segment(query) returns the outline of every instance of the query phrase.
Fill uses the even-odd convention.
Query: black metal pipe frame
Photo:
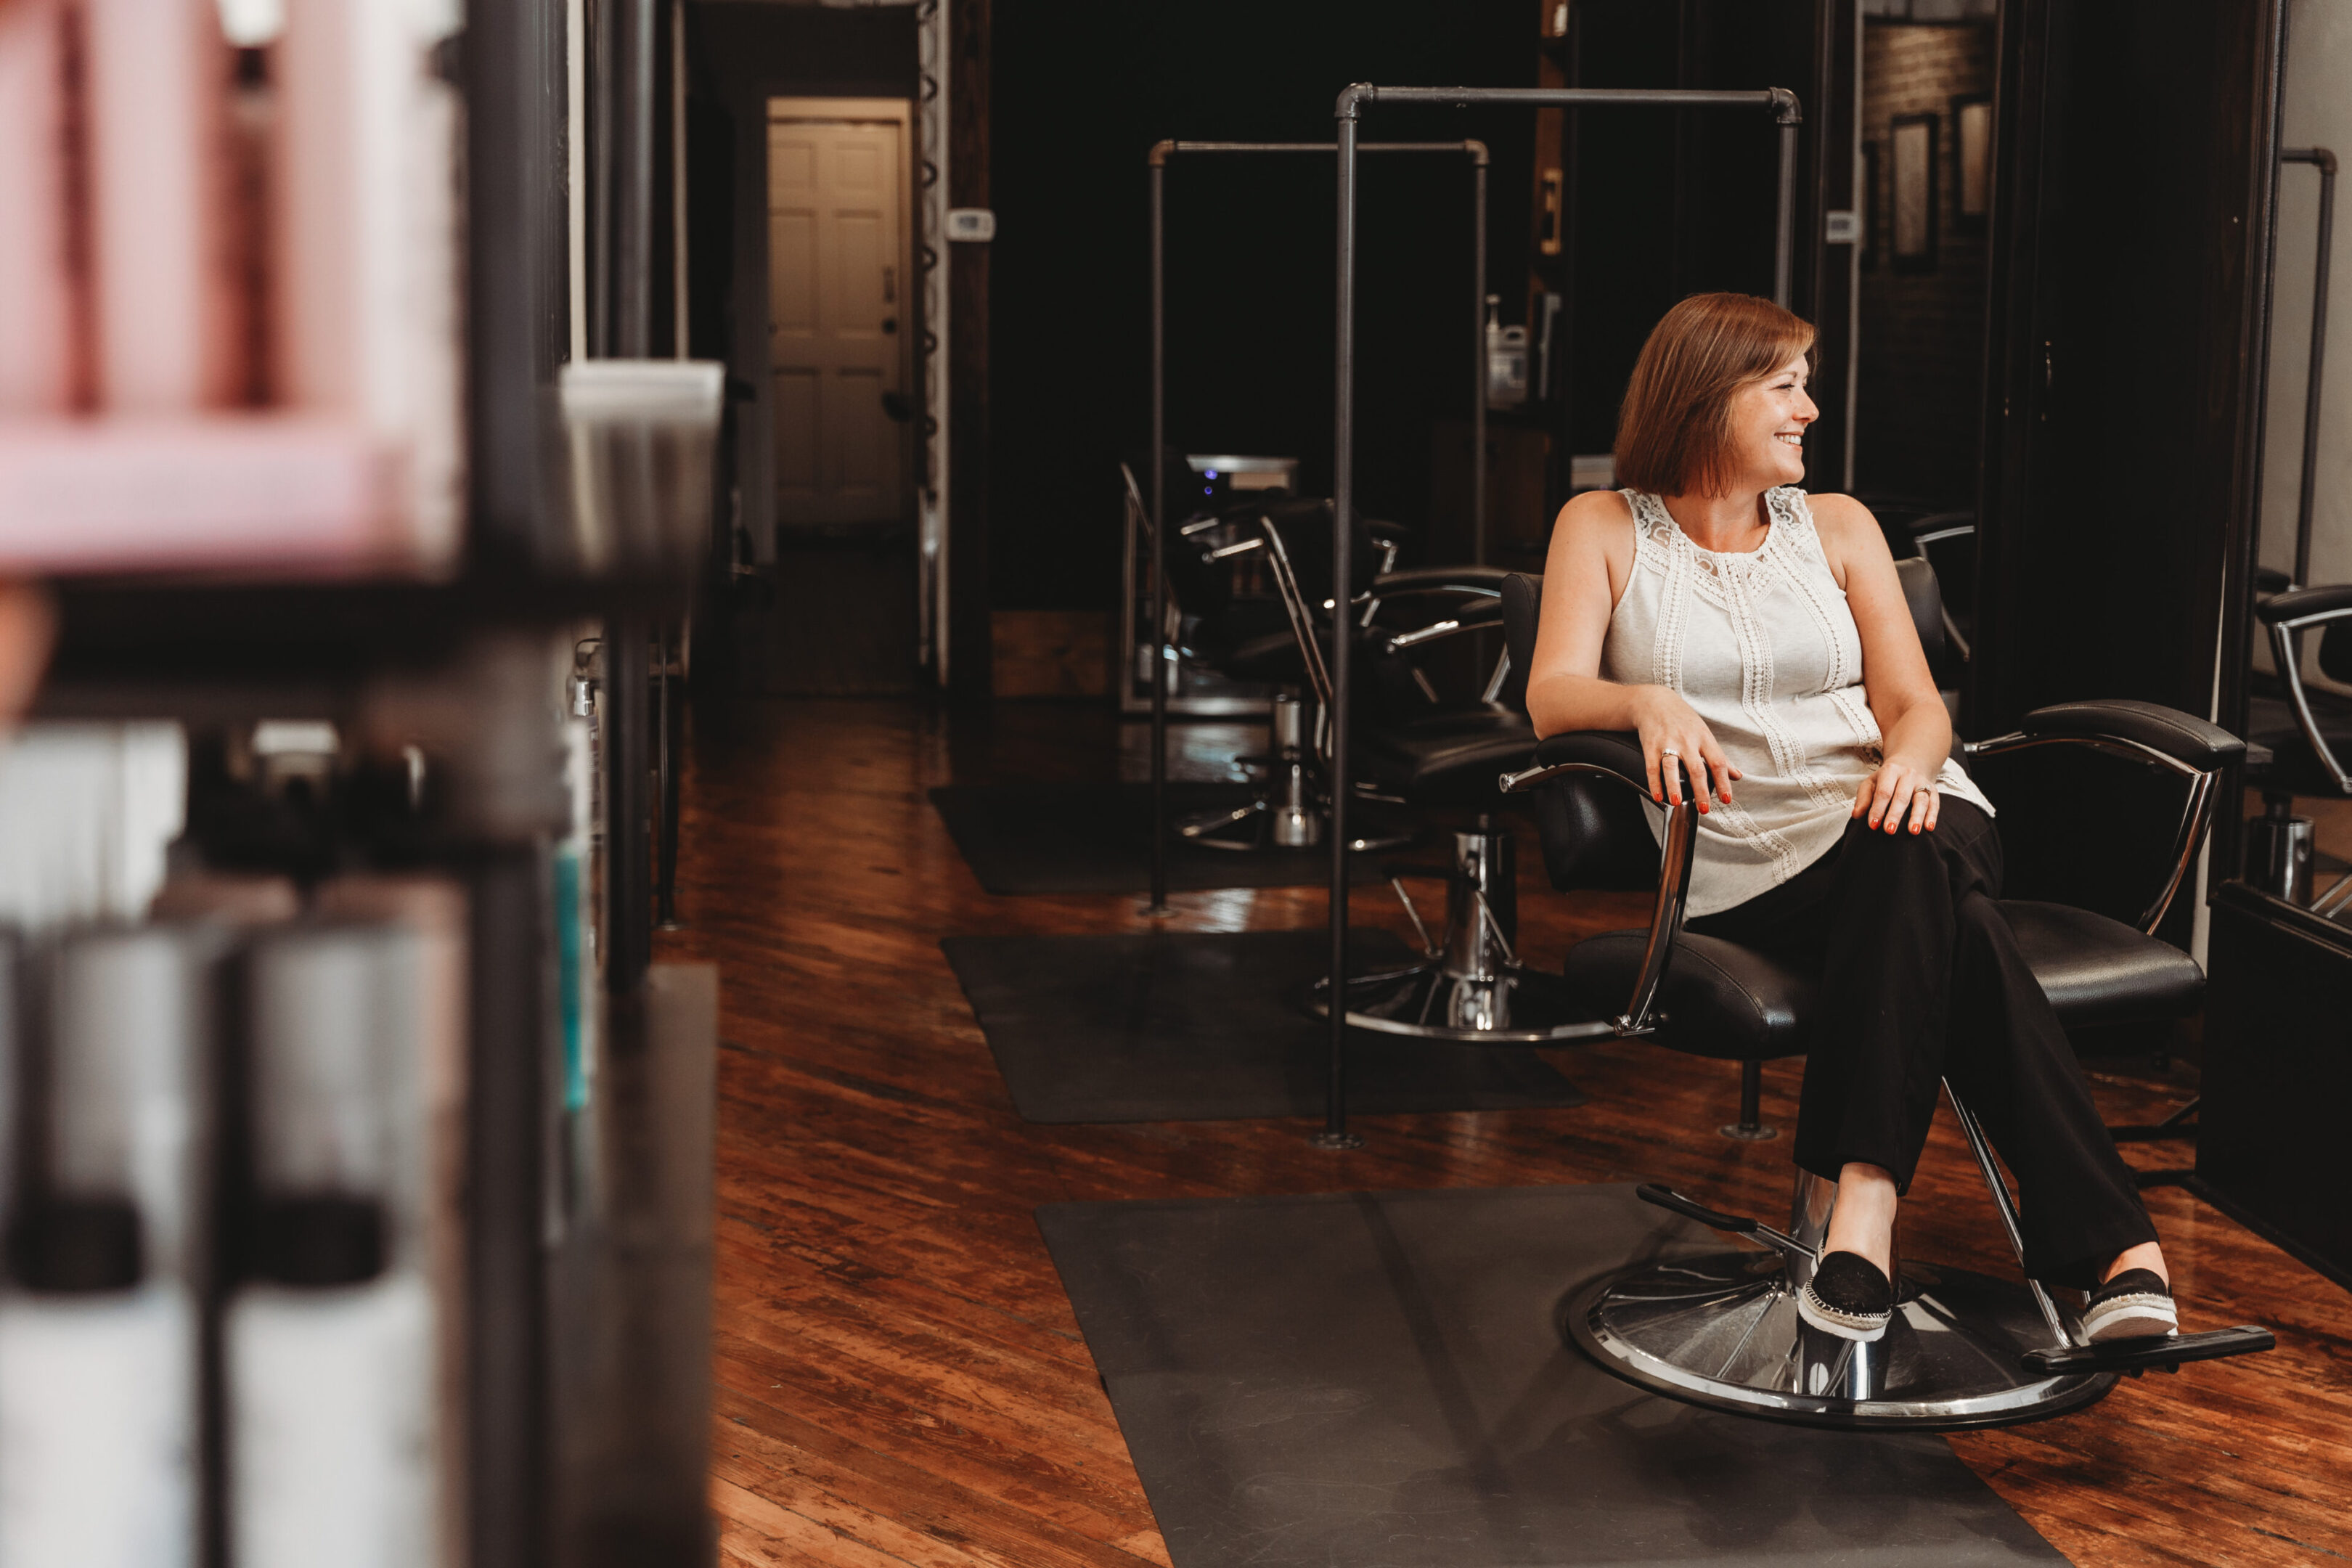
[[[1179,154],[1337,153],[1337,142],[1188,142],[1163,139],[1148,154],[1150,219],[1151,361],[1152,364],[1150,498],[1153,650],[1151,726],[1151,870],[1149,914],[1167,913],[1166,772],[1167,687],[1171,648],[1166,628],[1165,546],[1164,174],[1168,158]],[[1470,156],[1474,173],[1472,296],[1472,552],[1474,563],[1484,563],[1486,530],[1485,439],[1486,371],[1484,323],[1486,263],[1486,244],[1489,150],[1473,139],[1449,142],[1366,143],[1356,150],[1364,153],[1460,153]]]
[[[651,352],[654,225],[656,0],[605,0],[599,11],[603,100],[607,116],[597,141],[599,232],[604,238],[604,268],[595,289],[603,310],[592,345],[599,357],[644,358]],[[604,962],[607,990],[617,995],[634,992],[650,961],[653,912],[651,773],[655,706],[646,674],[653,626],[644,612],[631,609],[610,616],[605,626],[603,743],[606,811]],[[633,471],[642,484],[649,472],[641,463]]]
[[[1796,168],[1801,108],[1795,93],[1780,87],[1745,91],[1593,89],[1385,88],[1359,82],[1340,91],[1335,109],[1339,138],[1333,560],[1334,584],[1352,582],[1354,312],[1359,121],[1365,109],[1384,105],[1699,109],[1767,111],[1779,127],[1779,167],[1773,299],[1786,308],[1792,283]],[[1346,1067],[1348,946],[1349,717],[1352,639],[1335,636],[1331,658],[1330,755],[1328,775],[1331,802],[1329,894],[1329,1054],[1325,1130],[1314,1140],[1321,1148],[1344,1149],[1361,1145],[1346,1125]]]
[[[2304,428],[2293,586],[2308,586],[2315,494],[2315,475],[2331,261],[2333,211],[2337,159],[2331,150],[2317,147],[2282,150],[2280,162],[2313,163],[2319,171],[2320,184],[2312,320]]]

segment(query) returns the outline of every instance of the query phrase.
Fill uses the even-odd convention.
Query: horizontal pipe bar
[[[1800,123],[1801,112],[1795,94],[1780,88],[1744,90],[1612,89],[1383,88],[1360,82],[1342,90],[1339,106],[1339,118],[1355,119],[1357,106],[1367,103],[1423,104],[1453,106],[1486,105],[1574,108],[1612,106],[1699,109],[1771,109],[1782,123]]]
[[[1162,164],[1170,155],[1183,153],[1337,153],[1336,142],[1192,142],[1164,139],[1150,149],[1147,162],[1153,165]],[[1475,138],[1457,141],[1360,143],[1359,153],[1402,153],[1457,152],[1468,153],[1475,164],[1485,166],[1490,159],[1487,146]]]

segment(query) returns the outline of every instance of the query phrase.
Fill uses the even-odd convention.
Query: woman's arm
[[[1935,781],[1948,756],[1952,739],[1949,718],[1936,687],[1884,534],[1867,508],[1847,496],[1812,497],[1813,513],[1829,561],[1843,586],[1861,637],[1865,698],[1882,732],[1883,764],[1858,794],[1852,815],[1888,832],[1897,831],[1907,816],[1912,833],[1934,830],[1939,810]]]
[[[1727,762],[1711,733],[1682,698],[1664,687],[1622,685],[1598,675],[1609,622],[1632,571],[1634,550],[1630,508],[1621,495],[1595,490],[1570,499],[1556,522],[1547,563],[1543,605],[1526,699],[1538,737],[1583,730],[1639,731],[1653,798],[1678,803],[1683,799],[1683,769],[1662,767],[1663,755],[1673,751],[1690,773],[1699,810],[1706,811],[1709,794],[1730,802],[1729,784],[1742,775]]]

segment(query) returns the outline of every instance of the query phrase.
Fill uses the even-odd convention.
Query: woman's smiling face
[[[1768,488],[1801,482],[1804,477],[1803,437],[1806,427],[1819,416],[1819,411],[1806,392],[1809,370],[1806,356],[1800,352],[1767,376],[1741,386],[1732,395],[1729,410],[1733,450],[1744,484]]]

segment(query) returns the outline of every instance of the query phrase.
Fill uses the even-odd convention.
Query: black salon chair
[[[2243,872],[2250,883],[2332,919],[2352,903],[2352,872],[2347,872],[2315,898],[2312,896],[2313,824],[2294,812],[2294,797],[2352,798],[2352,699],[2308,684],[2304,668],[2304,638],[2318,633],[2317,667],[2332,680],[2352,685],[2352,584],[2287,589],[2257,601],[2256,615],[2269,633],[2279,695],[2255,695],[2249,700],[2247,784],[2262,793],[2264,816],[2250,824]]]
[[[1741,1413],[1836,1426],[1943,1428],[1997,1424],[2062,1413],[2100,1397],[2119,1373],[2270,1348],[2267,1331],[2246,1328],[2092,1349],[2080,1343],[2078,1322],[2041,1287],[1898,1260],[1901,1308],[1884,1340],[1862,1345],[1804,1326],[1794,1308],[1825,1237],[1836,1185],[1800,1172],[1789,1232],[1710,1209],[1661,1186],[1641,1188],[1644,1199],[1766,1247],[1634,1268],[1596,1283],[1566,1307],[1563,1330],[1612,1371],[1666,1395]],[[1632,735],[1584,732],[1550,736],[1535,748],[1535,765],[1503,780],[1506,791],[1565,796],[1548,816],[1547,864],[1564,889],[1621,875],[1627,842],[1655,855],[1656,900],[1650,927],[1594,936],[1571,950],[1565,971],[1572,994],[1611,1020],[1610,1032],[1743,1065],[1741,1137],[1764,1136],[1756,1104],[1761,1062],[1805,1051],[1813,982],[1758,952],[1681,929],[1697,818],[1687,794],[1653,837],[1642,750]],[[2150,935],[2183,879],[2209,826],[2216,774],[2243,753],[2237,739],[2204,721],[2148,702],[2086,700],[2036,710],[2014,733],[1955,749],[1970,758],[2059,744],[2087,745],[2160,766],[2186,781],[2187,805],[2158,894],[2139,927],[2057,903],[2003,900],[2001,906],[2062,1020],[2072,1026],[2180,1017],[2199,1005],[2204,976],[2188,956]],[[1504,585],[1504,613],[1513,660],[1527,668],[1535,645],[1542,579],[1516,574]],[[2016,1209],[1981,1126],[1955,1095],[1951,1104],[2011,1241],[2023,1258]],[[1897,563],[1924,644],[1942,635],[1931,567],[1917,560]]]
[[[1341,626],[1351,639],[1350,774],[1355,800],[1404,808],[1420,820],[1443,819],[1451,829],[1441,867],[1391,865],[1388,876],[1425,950],[1417,963],[1351,978],[1343,1005],[1352,1025],[1375,1031],[1465,1044],[1525,1046],[1556,1041],[1561,1029],[1585,1026],[1559,976],[1526,968],[1517,961],[1513,837],[1493,817],[1505,804],[1496,781],[1503,770],[1525,760],[1535,738],[1510,685],[1508,659],[1498,660],[1475,695],[1446,699],[1420,661],[1426,648],[1474,632],[1500,629],[1501,568],[1439,566],[1356,573],[1355,589],[1343,614],[1336,608],[1328,502],[1294,501],[1265,508],[1256,535],[1293,624],[1294,641],[1319,713],[1329,711],[1330,651]],[[1448,892],[1442,931],[1433,935],[1403,884],[1423,874],[1444,881]],[[1327,759],[1331,739],[1328,725],[1318,724],[1312,744]],[[1328,1014],[1328,980],[1316,985],[1308,1005]],[[1369,543],[1360,531],[1350,554],[1363,562]]]
[[[1236,574],[1265,565],[1261,517],[1270,510],[1298,510],[1288,490],[1276,489],[1205,498],[1194,492],[1181,455],[1169,454],[1167,514],[1176,519],[1164,556],[1170,592],[1169,644],[1185,665],[1211,669],[1236,682],[1273,687],[1265,749],[1232,759],[1254,786],[1251,799],[1238,806],[1181,817],[1173,825],[1181,837],[1203,847],[1242,852],[1307,848],[1322,843],[1328,812],[1323,804],[1312,733],[1318,720],[1307,699],[1309,677],[1289,608],[1278,594],[1239,592]],[[1409,531],[1381,520],[1363,519],[1358,530],[1357,572],[1360,591],[1394,563]],[[1132,525],[1148,516],[1136,463],[1120,465]],[[1360,848],[1387,847],[1401,840],[1375,834],[1357,836]]]

